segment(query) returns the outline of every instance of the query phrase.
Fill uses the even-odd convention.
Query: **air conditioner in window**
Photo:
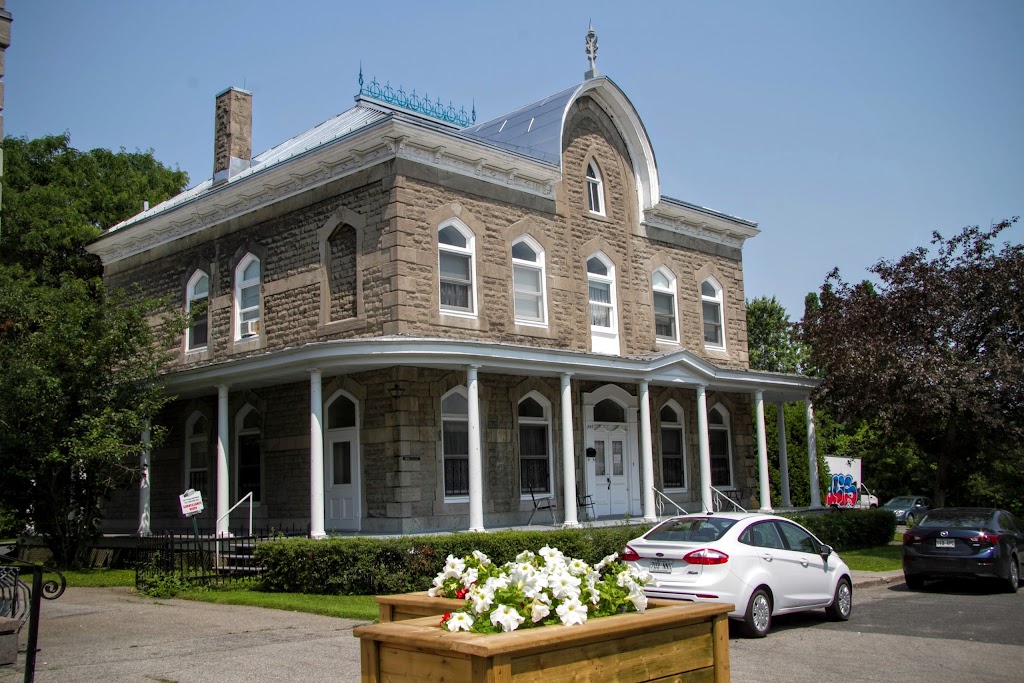
[[[241,326],[241,332],[240,336],[244,338],[258,335],[260,330],[260,321],[258,320],[250,320],[242,321]]]

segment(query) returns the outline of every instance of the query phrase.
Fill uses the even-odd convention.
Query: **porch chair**
[[[528,487],[532,502],[533,508],[527,525],[530,526],[535,515],[539,511],[547,511],[551,513],[552,525],[556,525],[555,510],[557,509],[556,500],[553,494],[541,494],[544,496],[539,498],[534,493],[532,487]]]
[[[594,503],[590,494],[577,494],[577,505],[578,509],[583,511],[587,520],[593,520],[597,519]]]

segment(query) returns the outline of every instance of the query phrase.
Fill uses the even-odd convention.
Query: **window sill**
[[[446,496],[443,500],[444,504],[466,504],[470,502],[470,499],[468,495],[463,496],[458,496],[450,497]]]

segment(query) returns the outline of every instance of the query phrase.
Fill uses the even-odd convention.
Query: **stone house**
[[[553,497],[566,526],[576,526],[584,515],[656,518],[669,499],[689,510],[712,509],[715,491],[768,510],[763,401],[807,401],[813,380],[748,370],[742,246],[759,232],[754,223],[662,195],[653,147],[639,116],[621,88],[591,67],[585,81],[479,125],[454,111],[372,83],[362,88],[351,109],[253,158],[251,154],[251,94],[231,87],[216,98],[214,168],[212,178],[107,230],[89,249],[103,260],[106,282],[167,298],[192,321],[163,376],[174,400],[159,418],[169,437],[148,456],[141,489],[121,493],[108,505],[108,532],[184,527],[177,496],[188,487],[201,491],[207,504],[200,525],[224,534],[248,512],[228,509],[250,493],[258,526],[307,526],[315,538],[331,532],[398,533],[451,529],[481,529],[527,523],[538,499]]]

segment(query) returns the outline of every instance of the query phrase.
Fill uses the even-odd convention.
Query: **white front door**
[[[595,456],[586,458],[587,493],[591,495],[597,516],[640,514],[638,471],[635,442],[626,426],[594,425],[587,432],[588,439],[586,446],[595,450]]]
[[[354,429],[328,431],[325,442],[325,528],[329,530],[360,530],[360,487],[359,478],[360,468],[357,435]]]

